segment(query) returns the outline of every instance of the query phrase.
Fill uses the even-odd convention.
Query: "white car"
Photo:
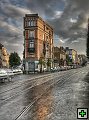
[[[43,72],[47,72],[47,68],[42,69],[45,71]]]
[[[19,68],[14,69],[12,70],[14,74],[22,74],[23,73],[21,69]]]
[[[59,66],[56,68],[56,72],[57,70],[58,72],[62,70],[61,69]]]
[[[8,81],[11,81],[11,78],[8,73],[7,70],[3,69],[0,69],[0,79],[3,83],[5,80],[6,79],[8,79]]]
[[[60,70],[62,71],[66,70],[66,67],[62,66],[60,66]]]
[[[5,71],[6,71],[8,76],[12,78],[14,75],[13,71],[10,69],[5,69]]]
[[[6,70],[2,69],[0,69],[0,79],[6,78],[7,77],[7,73]]]

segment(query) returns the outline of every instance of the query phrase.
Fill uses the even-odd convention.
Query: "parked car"
[[[67,69],[63,66],[60,66],[60,71],[63,71]]]
[[[5,82],[6,78],[9,82],[10,80],[11,82],[12,76],[13,73],[8,69],[0,69],[0,81]]]
[[[47,72],[47,68],[44,67],[43,71],[46,72]]]
[[[51,68],[51,72],[59,72],[61,69],[59,66],[57,67]]]
[[[62,70],[61,69],[58,65],[57,70],[58,72]]]
[[[38,72],[39,74],[40,70],[39,68],[35,68],[35,72]]]
[[[73,69],[73,65],[70,65],[70,68]]]
[[[73,67],[75,70],[77,67],[77,65],[74,64]]]
[[[0,80],[8,78],[7,77],[7,73],[4,69],[0,69]]]
[[[12,69],[12,70],[15,76],[16,73],[17,74],[22,74],[23,73],[21,69],[19,68],[14,68],[16,69]]]
[[[51,68],[51,72],[55,72],[55,69],[53,68]]]
[[[70,70],[71,68],[71,66],[67,66],[67,70]]]
[[[63,66],[64,68],[64,70],[68,70],[68,66]]]
[[[5,69],[5,71],[6,71],[8,76],[11,78],[15,77],[14,76],[14,74],[12,70],[10,69]]]

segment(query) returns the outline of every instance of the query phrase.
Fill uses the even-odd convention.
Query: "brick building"
[[[54,47],[54,65],[55,67],[63,65],[62,66],[66,65],[65,64],[66,58],[66,53],[65,49],[61,46],[60,48],[58,47]]]
[[[34,70],[39,69],[39,61],[41,58],[44,59],[45,63],[46,64],[42,67],[47,67],[46,63],[49,58],[51,62],[51,68],[53,65],[53,60],[52,62],[53,58],[53,28],[48,25],[42,18],[37,15],[39,14],[26,14],[24,18],[24,50],[23,54],[24,62],[24,66],[25,70],[32,71],[36,71]]]

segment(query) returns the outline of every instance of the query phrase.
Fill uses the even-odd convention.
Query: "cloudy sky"
[[[23,18],[25,15],[26,14],[34,13],[38,13],[39,15],[40,16],[52,26],[54,30],[54,44],[57,46],[63,45],[64,47],[67,46],[68,46],[77,50],[79,54],[80,53],[84,53],[85,55],[86,49],[86,44],[87,26],[87,22],[89,15],[89,0],[0,0],[0,43],[2,43],[7,49],[9,53],[14,51],[18,52],[22,59],[23,47],[23,40],[24,42],[23,33]]]

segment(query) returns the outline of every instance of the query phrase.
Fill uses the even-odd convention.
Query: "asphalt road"
[[[54,73],[43,75],[26,75],[17,76],[12,82],[0,83],[0,120],[77,120],[77,108],[89,108],[89,73],[88,75],[89,70],[89,66],[86,66],[86,67],[65,71]]]

